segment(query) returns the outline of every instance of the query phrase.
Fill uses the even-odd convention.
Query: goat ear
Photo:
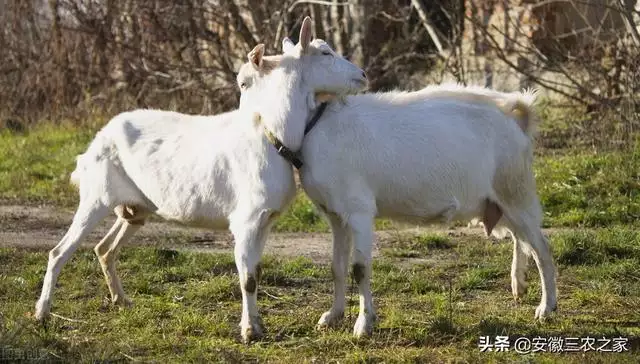
[[[257,44],[248,54],[248,58],[252,65],[257,69],[261,69],[261,68],[263,64],[263,57],[265,49],[265,45],[263,44]]]
[[[299,41],[301,45],[303,53],[306,52],[307,48],[311,41],[313,36],[312,31],[311,22],[311,18],[308,16],[304,18],[300,32]]]
[[[293,42],[287,37],[285,37],[282,42],[283,53],[287,53],[291,51],[295,46]]]

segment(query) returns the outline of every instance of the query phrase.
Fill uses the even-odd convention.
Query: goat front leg
[[[333,236],[333,247],[332,272],[334,284],[334,298],[332,308],[322,315],[317,325],[318,330],[334,326],[340,322],[344,316],[345,308],[346,284],[346,277],[348,269],[348,264],[350,256],[350,246],[349,231],[342,219],[337,214],[328,213],[327,216],[330,223]]]
[[[373,302],[370,283],[372,272],[372,248],[374,236],[373,231],[373,216],[355,214],[349,217],[349,225],[353,240],[353,260],[352,271],[353,277],[359,289],[360,298],[359,315],[354,327],[354,337],[371,336],[376,318]]]
[[[239,222],[235,221],[231,223],[231,228],[235,241],[234,255],[240,281],[242,297],[242,314],[240,323],[241,335],[243,342],[247,343],[259,339],[263,336],[263,324],[257,308],[257,295],[258,285],[261,275],[261,269],[260,262],[265,243],[271,223],[271,214],[266,209],[255,219],[244,219]]]

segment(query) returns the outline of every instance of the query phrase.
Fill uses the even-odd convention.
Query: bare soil
[[[47,206],[0,205],[0,246],[13,246],[36,249],[50,249],[56,245],[65,233],[73,217],[73,211]],[[154,246],[165,249],[190,250],[212,252],[233,252],[233,237],[228,231],[199,229],[163,221],[157,218],[150,221],[129,241],[127,245]],[[272,232],[265,248],[265,253],[281,256],[306,256],[317,262],[326,262],[331,259],[331,233],[278,233]],[[414,234],[427,232],[444,234],[455,237],[472,236],[484,237],[483,229],[465,227],[452,229],[433,227],[414,227],[376,232],[376,243],[374,247],[374,256],[378,254],[381,246],[388,244],[389,239],[400,234]],[[82,245],[91,248],[104,236],[115,221],[115,214],[105,219],[89,236]]]

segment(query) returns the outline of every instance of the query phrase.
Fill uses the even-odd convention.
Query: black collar
[[[324,102],[320,104],[320,105],[316,110],[316,111],[312,118],[306,126],[305,128],[304,135],[306,136],[312,129],[317,123],[324,112],[328,104],[328,102]]]
[[[299,170],[303,165],[303,163],[299,157],[297,153],[292,151],[283,144],[275,135],[265,128],[264,127],[264,132],[267,139],[276,149],[279,155],[280,155],[286,160],[290,162],[295,168]],[[312,129],[317,123],[323,114],[328,104],[327,102],[324,102],[319,105],[310,121],[307,124],[304,131],[305,137]]]

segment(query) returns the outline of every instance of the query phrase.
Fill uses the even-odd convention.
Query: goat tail
[[[80,165],[80,161],[83,155],[81,154],[76,157],[76,167],[72,172],[70,176],[70,183],[77,188],[79,188],[80,184],[80,177],[81,171],[83,168],[82,169]]]
[[[518,92],[510,94],[505,98],[496,102],[498,106],[505,114],[509,115],[515,119],[518,125],[525,134],[531,139],[535,137],[538,121],[537,115],[534,109],[534,105],[536,101],[537,94],[537,90],[533,89],[529,89],[522,92]]]
[[[96,167],[99,162],[105,159],[113,159],[113,156],[115,148],[112,141],[108,138],[103,128],[103,130],[99,131],[94,139],[90,144],[85,153],[76,156],[76,167],[70,175],[70,183],[79,188],[82,181],[87,176],[91,176]]]

